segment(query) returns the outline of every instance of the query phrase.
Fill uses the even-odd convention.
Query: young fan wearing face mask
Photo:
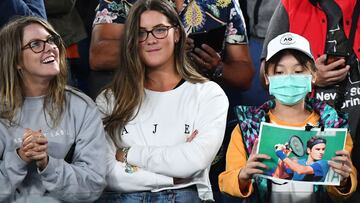
[[[278,184],[252,175],[261,174],[266,167],[261,161],[271,157],[264,154],[256,154],[258,142],[257,138],[259,133],[261,121],[292,127],[303,127],[309,124],[316,126],[323,126],[327,128],[347,128],[348,124],[346,118],[341,117],[333,108],[325,103],[308,97],[308,93],[311,92],[312,83],[315,79],[315,70],[314,59],[311,53],[309,42],[302,36],[292,33],[285,33],[278,36],[269,42],[265,66],[265,77],[269,92],[274,98],[258,107],[239,106],[235,109],[239,122],[233,131],[226,157],[226,170],[219,177],[219,186],[221,191],[233,196],[244,198],[250,198],[256,202],[296,202],[300,200],[307,202],[316,202],[328,195],[334,199],[343,199],[349,197],[355,190],[357,185],[356,170],[353,166],[350,157],[353,144],[350,134],[347,136],[345,150],[338,151],[328,165],[341,175],[341,186],[314,186],[308,183],[304,184],[295,183]]]

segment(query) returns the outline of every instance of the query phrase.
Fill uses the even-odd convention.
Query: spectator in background
[[[167,203],[201,203],[202,201],[213,200],[213,195],[209,178],[209,169],[212,161],[221,145],[226,125],[226,116],[228,108],[228,101],[224,92],[218,84],[203,77],[189,63],[185,50],[186,35],[175,9],[163,0],[138,0],[130,10],[125,26],[124,39],[127,43],[122,43],[120,58],[122,64],[109,88],[102,92],[96,99],[99,108],[104,114],[104,121],[109,143],[109,150],[106,160],[110,164],[107,178],[109,190],[99,202],[107,202],[111,201],[126,203],[138,202]]]
[[[240,89],[248,89],[252,80],[253,72],[253,68],[248,49],[246,32],[242,14],[237,1],[230,1],[222,4],[213,2],[201,1],[176,0],[175,2],[169,1],[178,11],[184,25],[188,33],[210,30],[226,23],[227,27],[226,41],[223,60],[211,47],[206,46],[206,50],[202,49],[196,51],[198,56],[202,56],[198,60],[194,59],[200,72],[201,72],[199,67],[208,69],[221,68],[218,66],[223,66],[224,72],[221,72],[221,78],[215,78],[222,84],[224,83],[230,86],[236,87]],[[93,70],[114,70],[120,66],[119,56],[119,47],[123,33],[123,24],[127,18],[128,10],[136,0],[130,1],[117,0],[109,2],[101,0],[99,6],[94,22],[92,43],[90,53],[90,63]],[[198,12],[191,15],[199,16],[200,21],[192,20],[189,16],[192,12],[191,7],[199,8]],[[207,3],[211,3],[213,8],[217,11],[212,11],[206,7]],[[218,12],[212,16],[213,12]]]
[[[85,69],[88,67],[78,67],[80,56],[78,46],[79,42],[87,37],[84,25],[80,16],[75,6],[77,0],[45,0],[45,7],[48,18],[48,21],[52,24],[55,29],[61,36],[65,42],[67,58],[70,70],[69,72],[68,83],[69,85],[77,87],[86,92],[87,90],[87,79],[88,71],[81,72],[79,69]],[[87,75],[80,75],[76,73],[85,74]],[[79,82],[78,80],[84,80]]]
[[[259,81],[260,77],[260,57],[267,29],[271,18],[280,0],[240,0],[240,5],[245,15],[245,18],[247,22],[247,29],[248,33],[250,54],[256,70],[254,78],[251,86],[249,90],[239,93],[237,97],[240,104],[245,105],[249,105],[253,106],[262,104],[270,98],[266,90],[261,86]]]
[[[224,72],[221,72],[221,77],[216,79],[220,84],[224,84],[241,89],[245,89],[249,88],[253,74],[253,68],[247,45],[247,39],[241,11],[237,2],[232,0],[223,4],[212,3],[212,7],[217,9],[215,11],[209,10],[207,6],[208,1],[195,1],[191,2],[187,0],[168,1],[169,3],[176,7],[188,32],[198,32],[212,29],[224,24],[228,26],[228,34],[223,58],[221,60],[220,55],[214,53],[213,49],[206,47],[214,55],[210,55],[206,51],[198,50],[198,54],[203,56],[197,61],[198,69],[203,68],[212,69],[216,68],[220,69],[224,66]],[[100,0],[99,7],[94,22],[92,41],[90,52],[90,65],[93,70],[114,70],[120,66],[119,56],[119,48],[123,32],[123,25],[127,17],[129,9],[136,0],[125,1],[123,0],[108,1]],[[194,5],[201,10],[193,15],[198,15],[202,22],[193,21],[189,18],[185,16],[191,14],[191,9]],[[209,14],[213,12],[220,12],[215,15]],[[217,16],[214,21],[213,16]]]
[[[220,203],[222,200],[222,196],[219,190],[218,183],[218,176],[225,168],[225,152],[230,139],[230,134],[236,123],[236,118],[233,110],[234,106],[239,105],[240,101],[238,97],[239,93],[244,90],[250,88],[254,70],[249,51],[245,23],[238,2],[234,0],[228,1],[197,1],[186,0],[182,1],[175,1],[177,9],[182,20],[184,26],[187,33],[209,31],[224,24],[228,27],[224,37],[225,45],[223,51],[219,54],[209,46],[203,44],[201,49],[195,49],[194,65],[201,74],[210,76],[209,78],[221,85],[229,99],[229,106],[227,126],[223,144],[217,156],[213,162],[210,172],[210,179],[214,195],[215,201]],[[216,74],[220,70],[220,74]]]
[[[89,96],[94,99],[98,95],[92,90],[96,89],[93,87],[97,85],[93,83],[97,82],[96,81],[97,73],[91,70],[89,60],[89,54],[93,21],[95,16],[95,11],[98,4],[98,0],[77,0],[75,5],[78,12],[84,24],[87,36],[86,38],[78,42],[78,49],[80,57],[78,60],[73,60],[76,64],[73,70],[75,75],[77,79],[77,84],[79,88],[83,91]]]
[[[12,17],[17,15],[24,16],[37,16],[46,19],[46,14],[44,4],[44,0],[1,0],[0,3],[0,28],[9,21]]]
[[[195,64],[195,67],[199,72],[222,85],[225,92],[231,91],[227,87],[237,88],[239,90],[244,90],[250,87],[252,78],[254,73],[254,69],[251,60],[247,44],[248,41],[243,16],[239,6],[238,2],[233,0],[229,1],[205,1],[177,0],[175,2],[177,10],[183,23],[184,28],[187,34],[208,31],[226,25],[226,32],[224,36],[225,45],[221,53],[217,53],[213,48],[205,44],[191,52],[192,60]]]
[[[106,85],[110,83],[114,75],[115,70],[120,67],[120,47],[124,28],[124,24],[130,8],[136,0],[131,0],[127,1],[123,0],[107,1],[103,0],[99,0],[99,5],[97,9],[96,15],[93,21],[93,25],[90,48],[89,58],[91,71],[92,70],[97,72],[91,73],[91,80],[92,89],[90,94],[92,98],[95,98]]]
[[[0,202],[91,202],[98,198],[106,184],[105,182],[106,168],[104,158],[106,145],[105,135],[99,112],[94,103],[90,98],[80,92],[66,86],[66,73],[65,48],[59,35],[48,22],[37,17],[21,17],[5,25],[0,31],[0,158]]]

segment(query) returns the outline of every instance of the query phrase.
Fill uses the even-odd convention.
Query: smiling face
[[[140,21],[140,31],[139,35],[143,35],[145,31],[150,31],[154,29],[154,28],[161,31],[167,32],[167,36],[162,39],[158,39],[153,36],[153,34],[149,33],[147,38],[144,42],[139,42],[139,52],[141,61],[148,67],[152,68],[169,67],[175,68],[174,61],[174,52],[175,44],[179,39],[179,35],[177,27],[168,27],[172,26],[169,22],[166,16],[161,13],[157,11],[146,11],[141,14]],[[166,27],[170,29],[166,31]]]
[[[57,46],[50,40],[48,40],[52,36],[44,27],[39,24],[34,23],[24,27],[23,32],[22,47],[27,47],[22,50],[22,58],[21,63],[18,67],[21,71],[23,77],[24,83],[49,82],[53,78],[60,72],[59,63],[59,50]],[[47,41],[43,51],[36,53],[27,45],[32,42],[32,46],[35,51],[36,46],[41,45],[41,41]],[[37,42],[33,42],[37,40],[41,40]]]

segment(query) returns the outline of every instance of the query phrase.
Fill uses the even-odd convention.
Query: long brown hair
[[[24,103],[25,97],[23,86],[24,86],[21,73],[17,67],[23,64],[22,51],[22,42],[24,34],[24,28],[29,25],[34,24],[38,24],[45,28],[51,35],[55,36],[55,35],[59,36],[52,26],[46,21],[40,18],[31,16],[27,16],[25,17],[19,17],[11,21],[0,30],[0,109],[0,118],[8,121],[10,125],[16,124],[16,116]],[[49,114],[52,122],[51,124],[54,128],[59,122],[62,115],[65,103],[65,98],[64,94],[66,82],[66,78],[67,70],[65,58],[65,48],[60,38],[60,42],[57,46],[59,50],[59,59],[60,73],[51,80],[49,86],[47,95],[45,96],[43,109]]]
[[[139,0],[132,6],[125,24],[125,32],[121,47],[121,53],[120,58],[121,64],[116,74],[114,79],[104,94],[109,102],[109,95],[114,95],[114,107],[111,114],[104,118],[105,130],[107,131],[116,145],[118,139],[116,137],[117,132],[121,132],[123,128],[128,122],[136,117],[139,108],[144,98],[144,84],[146,76],[146,68],[140,59],[139,54],[138,38],[140,19],[141,15],[146,11],[156,11],[161,13],[166,16],[170,24],[179,30],[179,40],[175,45],[174,53],[176,70],[182,78],[193,83],[204,82],[208,80],[200,75],[190,64],[185,53],[185,45],[186,35],[178,15],[175,10],[167,1],[159,0]]]

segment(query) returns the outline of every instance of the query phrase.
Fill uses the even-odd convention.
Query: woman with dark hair
[[[65,50],[62,40],[50,24],[38,17],[20,17],[4,26],[0,32],[0,158],[0,201],[9,202],[68,202],[89,201],[96,200],[105,186],[105,162],[103,161],[105,136],[100,116],[95,104],[85,95],[66,86],[66,73]]]
[[[105,129],[108,135],[109,149],[107,160],[109,165],[108,178],[108,189],[115,192],[105,194],[102,201],[116,200],[120,202],[141,202],[145,199],[149,202],[198,202],[213,199],[208,175],[211,162],[215,156],[222,142],[225,127],[228,104],[227,98],[222,90],[216,83],[209,81],[196,72],[194,68],[189,65],[185,55],[185,33],[175,9],[166,2],[159,0],[140,0],[134,4],[127,19],[125,26],[124,42],[121,48],[121,58],[122,64],[110,86],[98,96],[97,103],[104,116]]]

